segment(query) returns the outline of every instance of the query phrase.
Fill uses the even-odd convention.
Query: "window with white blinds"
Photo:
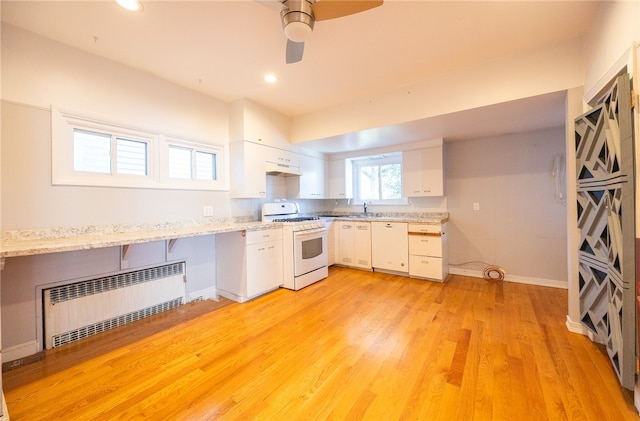
[[[191,157],[192,153],[191,149],[169,145],[169,178],[189,180],[192,178],[192,166]]]
[[[81,171],[101,173],[107,174],[111,173],[111,136],[106,134],[91,132],[78,129],[73,130],[73,139],[74,143],[73,147],[74,171]]]
[[[219,158],[223,148],[218,148],[208,145],[175,139],[168,140],[168,175],[171,180],[191,180],[195,182],[215,182],[218,178],[217,169],[219,165]]]
[[[148,142],[143,140],[127,139],[110,134],[79,129],[73,129],[73,147],[74,171],[91,172],[105,174],[115,174],[148,176]]]
[[[63,112],[52,106],[52,184],[67,185],[208,190],[228,190],[223,171],[225,148],[221,145],[166,136],[154,131],[123,126]]]
[[[147,142],[137,140],[120,138],[116,138],[116,171],[118,174],[141,175],[148,175],[148,146]]]
[[[216,154],[211,152],[195,151],[195,179],[200,180],[214,180],[217,178],[216,169]]]

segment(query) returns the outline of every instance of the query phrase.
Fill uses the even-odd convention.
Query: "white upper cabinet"
[[[406,197],[429,196],[444,196],[443,155],[443,148],[441,145],[422,149],[403,151],[403,195]]]
[[[297,153],[282,149],[264,146],[262,159],[268,163],[267,167],[267,171],[282,171],[290,173],[300,174],[300,166],[301,164],[300,157]]]
[[[266,174],[265,151],[267,147],[250,142],[234,142],[229,145],[230,157],[230,198],[266,198]]]
[[[247,99],[242,99],[232,103],[230,114],[230,142],[235,142],[244,140],[286,150],[290,148],[289,137],[289,133],[290,119],[287,117]]]
[[[300,161],[300,168],[301,174],[299,178],[299,193],[298,197],[302,199],[322,199],[327,198],[326,185],[327,161],[321,158],[304,155],[299,155]]]
[[[333,199],[348,199],[353,198],[352,169],[351,160],[347,159],[338,159],[329,161],[329,194],[328,198]]]

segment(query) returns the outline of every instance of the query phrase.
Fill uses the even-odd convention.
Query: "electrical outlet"
[[[478,211],[480,210],[480,206],[478,202],[474,202],[473,205],[473,209],[474,211]]]
[[[213,215],[213,206],[203,206],[203,216],[208,217],[214,216]]]

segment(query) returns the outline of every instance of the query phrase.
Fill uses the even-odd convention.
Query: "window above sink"
[[[402,152],[392,152],[351,158],[353,173],[354,204],[364,204],[365,202],[376,205],[385,204],[407,204],[407,199],[402,194]]]

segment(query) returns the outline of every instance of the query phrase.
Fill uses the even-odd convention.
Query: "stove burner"
[[[273,222],[301,222],[306,221],[319,220],[320,218],[316,216],[303,216],[303,217],[283,218],[274,219]]]

